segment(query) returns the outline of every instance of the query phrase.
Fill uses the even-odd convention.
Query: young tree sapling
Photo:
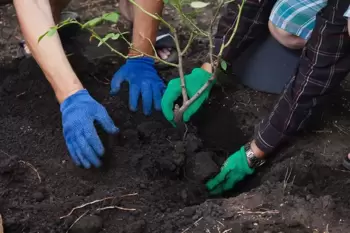
[[[50,37],[56,33],[58,29],[69,24],[77,24],[83,29],[87,30],[92,34],[90,39],[97,39],[99,42],[98,46],[104,45],[108,47],[111,51],[125,59],[130,57],[120,52],[108,43],[109,40],[117,40],[122,39],[127,43],[130,49],[138,52],[140,57],[145,56],[151,57],[157,61],[178,69],[179,75],[181,81],[182,99],[182,106],[175,105],[174,110],[174,120],[176,124],[182,121],[184,113],[193,102],[197,100],[200,95],[209,87],[216,78],[218,69],[227,70],[227,63],[222,57],[224,51],[231,43],[237,31],[239,24],[243,7],[246,0],[243,0],[239,7],[238,15],[235,21],[222,40],[218,55],[213,53],[214,46],[213,39],[214,34],[213,29],[219,17],[220,12],[226,4],[233,2],[235,0],[215,0],[211,2],[196,1],[190,0],[163,0],[164,4],[172,8],[180,18],[181,24],[189,33],[189,38],[186,45],[182,50],[177,29],[158,14],[153,14],[147,11],[134,0],[129,0],[129,2],[154,19],[158,20],[170,30],[178,55],[178,64],[165,61],[158,56],[156,51],[149,38],[145,38],[150,42],[154,51],[154,55],[150,55],[144,54],[133,46],[131,42],[124,36],[130,32],[121,32],[117,26],[115,30],[102,37],[95,32],[94,28],[105,22],[116,24],[119,20],[120,14],[116,12],[106,13],[99,17],[92,19],[85,23],[81,23],[74,19],[68,19],[51,28],[37,39],[39,42],[46,36]],[[190,98],[187,93],[183,64],[183,60],[186,53],[191,46],[195,38],[203,38],[208,40],[209,44],[209,56],[210,64],[206,63],[201,67],[213,74],[209,80]],[[202,10],[210,6],[212,7],[214,13],[207,28],[204,29],[199,27],[196,22],[196,17],[203,12]],[[193,9],[188,13],[188,8]]]

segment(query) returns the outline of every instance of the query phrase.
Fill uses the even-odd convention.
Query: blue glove
[[[128,81],[129,85],[129,107],[131,111],[136,111],[140,94],[141,94],[143,103],[143,111],[145,115],[150,115],[152,110],[152,101],[156,110],[161,110],[161,99],[163,94],[165,90],[165,84],[159,76],[154,66],[155,63],[153,59],[148,57],[141,57],[139,58],[129,58],[126,62],[114,75],[111,82],[111,94],[116,95],[120,89],[122,81]]]
[[[98,168],[101,164],[100,158],[104,153],[104,148],[95,128],[94,123],[95,119],[101,125],[105,131],[112,134],[118,132],[119,130],[114,124],[107,112],[105,108],[90,96],[87,90],[81,90],[65,99],[60,108],[62,115],[63,132],[67,147],[73,160],[76,165],[88,168],[92,165]]]

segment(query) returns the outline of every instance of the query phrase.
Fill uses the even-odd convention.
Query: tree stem
[[[186,88],[185,84],[185,80],[183,68],[183,60],[182,62],[183,57],[177,33],[176,34],[176,30],[174,33],[174,40],[178,54],[178,67],[181,84],[182,94],[183,100],[183,104],[184,104],[188,101],[188,97]]]

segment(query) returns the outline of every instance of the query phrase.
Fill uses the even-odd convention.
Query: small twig
[[[76,219],[68,229],[66,232],[67,233],[68,233],[73,226],[83,217],[90,211],[88,210],[86,211]]]
[[[208,35],[208,34],[198,27],[195,22],[194,22],[186,16],[186,15],[182,10],[181,8],[177,7],[175,7],[180,15],[191,25],[192,29],[192,31],[196,31],[194,32],[201,34],[203,36],[207,37]]]
[[[42,180],[41,181],[41,177],[38,171],[31,163],[21,160],[18,161],[18,162],[26,165],[32,169],[36,174],[39,181],[40,184]],[[0,149],[0,152],[7,156],[7,157],[11,159],[14,157],[12,156],[6,152]]]
[[[97,78],[96,76],[92,75],[91,75],[96,81],[105,85],[109,85],[109,83],[105,82],[102,81]]]
[[[117,30],[123,40],[127,43],[129,47],[132,47],[132,43],[128,40],[127,40],[123,34],[123,33],[120,32],[119,27]]]
[[[287,169],[283,183],[283,195],[285,192],[286,187],[287,189],[288,182],[290,178],[292,171],[293,170],[289,170],[288,166]]]
[[[92,205],[96,203],[102,202],[106,200],[115,199],[118,197],[106,197],[106,198],[95,200],[91,202],[86,203],[79,206],[75,207],[66,215],[60,217],[60,219],[66,218],[67,217],[71,215],[75,210],[83,208],[87,206]],[[129,196],[134,196],[139,194],[137,193],[131,193],[133,194],[129,194],[121,196],[119,197],[121,198]]]
[[[155,55],[158,59],[160,59],[156,50],[156,49],[153,44],[151,40],[140,33],[141,37],[149,41],[150,44]]]
[[[230,228],[226,230],[221,233],[227,233],[232,231],[232,228]]]
[[[21,160],[19,160],[19,163],[25,164],[26,165],[32,169],[36,174],[36,175],[38,179],[40,184],[42,182],[41,177],[38,171],[31,163]]]
[[[329,223],[328,225],[327,223],[326,228],[324,233],[329,233]]]
[[[25,92],[23,92],[18,94],[17,93],[16,98],[17,98],[27,93]]]
[[[209,38],[209,55],[211,66],[214,67],[213,50],[214,45],[213,42],[213,29],[214,23],[215,23],[221,9],[224,3],[224,0],[221,0],[215,13],[210,24],[209,31],[208,40]]]
[[[191,226],[182,231],[181,233],[185,233],[186,232],[190,229],[191,229],[192,226],[197,226],[199,222],[204,218],[202,217],[200,218],[194,222]]]
[[[96,209],[96,211],[101,211],[111,209],[118,209],[128,211],[136,211],[136,209],[132,208],[126,208],[118,206],[107,206],[105,207],[104,207]]]
[[[237,214],[261,214],[261,215],[266,214],[277,214],[281,213],[277,210],[260,211],[255,211],[243,210],[242,211],[238,211]]]
[[[347,135],[349,134],[346,130],[339,126],[334,122],[333,124],[338,130]]]
[[[143,12],[153,18],[157,20],[159,20],[159,18],[155,15],[147,11],[141,6],[133,0],[129,0],[130,4],[131,3]]]
[[[223,47],[222,50],[230,45],[232,41],[235,36],[240,22],[242,11],[244,5],[246,0],[242,0],[242,4],[240,5],[238,5],[239,9],[239,11],[237,17],[237,18],[233,32],[230,37],[226,44],[225,43]],[[223,50],[222,52],[221,50],[221,54],[218,56],[222,55]]]
[[[194,33],[192,32],[191,31],[190,37],[185,48],[182,50],[181,54],[182,56],[185,55],[185,54],[189,48],[193,41],[195,37]]]

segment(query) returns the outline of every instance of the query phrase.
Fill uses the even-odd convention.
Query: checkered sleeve
[[[230,36],[234,31],[236,23],[239,22],[239,25],[236,31],[233,39],[229,46],[223,51],[223,59],[235,60],[255,39],[268,32],[267,27],[268,19],[272,8],[276,0],[235,0],[237,1],[232,1],[226,5],[225,11],[219,21],[216,33],[214,37],[214,54],[218,55],[221,45],[228,42]],[[242,5],[243,5],[241,15],[238,21],[239,12]]]
[[[347,21],[344,17],[344,12],[349,8],[350,0],[328,0],[327,6],[317,13],[316,18],[315,27],[304,49],[297,68],[295,74],[287,85],[283,93],[270,114],[260,122],[255,138],[257,147],[266,153],[272,152],[279,145],[285,140],[294,136],[305,127],[307,122],[311,122],[312,116],[320,117],[319,111],[324,105],[330,101],[334,93],[338,90],[340,83],[346,76],[350,70],[349,64],[350,60],[350,38],[347,31]]]
[[[345,17],[350,18],[350,5],[344,14]]]

